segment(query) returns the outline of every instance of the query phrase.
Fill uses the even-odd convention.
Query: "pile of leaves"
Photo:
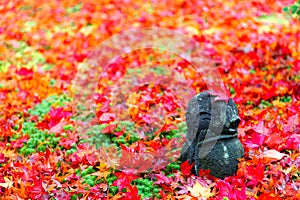
[[[0,150],[0,199],[217,199],[300,199],[300,45],[299,2],[289,1],[260,0],[238,1],[185,1],[177,0],[172,2],[164,1],[103,1],[90,0],[80,1],[29,0],[24,1],[1,1],[0,8]],[[177,97],[171,94],[167,88],[148,87],[135,92],[128,101],[139,106],[129,108],[131,117],[139,124],[153,123],[160,119],[158,115],[152,118],[147,111],[155,104],[163,104],[167,114],[167,125],[152,136],[142,139],[132,130],[132,123],[124,123],[122,127],[112,123],[108,126],[102,121],[88,133],[88,137],[84,137],[76,130],[72,110],[72,82],[77,72],[77,68],[94,48],[107,38],[124,30],[154,26],[176,30],[203,44],[221,74],[230,95],[238,105],[239,113],[242,120],[239,129],[239,137],[245,149],[245,157],[240,160],[237,174],[224,180],[213,178],[206,170],[200,171],[200,176],[191,175],[191,165],[175,160],[160,169],[142,173],[119,171],[107,165],[98,149],[97,140],[102,140],[100,133],[119,150],[150,151],[166,145],[185,134],[186,127],[179,123],[181,112],[178,108]],[[169,59],[165,53],[140,50],[121,57],[111,65],[107,75],[125,74],[127,68],[131,68],[132,63],[146,64],[149,60],[159,65],[171,64],[188,79],[192,80],[192,87],[197,93],[206,89],[199,73],[186,71],[190,64],[181,58]],[[96,113],[99,118],[109,110],[110,102],[106,101],[107,97],[99,94],[95,101],[100,106]]]

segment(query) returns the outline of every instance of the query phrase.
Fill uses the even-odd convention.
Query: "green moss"
[[[49,113],[51,106],[55,105],[59,107],[61,107],[65,106],[66,103],[71,101],[71,98],[64,94],[60,95],[52,95],[43,100],[33,108],[29,110],[28,109],[28,113],[34,116],[38,116],[38,120],[42,120],[43,119],[45,115]]]
[[[157,185],[155,185],[153,180],[151,180],[148,178],[140,178],[135,180],[134,179],[131,183],[132,185],[136,185],[136,186],[138,190],[138,194],[143,198],[141,199],[150,198],[154,198],[154,197],[158,198],[158,193],[163,189]]]
[[[30,122],[24,122],[22,126],[21,133],[22,134],[26,135],[26,133],[29,137],[29,138],[26,143],[23,143],[23,147],[19,150],[21,154],[28,155],[34,153],[38,151],[43,152],[48,148],[54,148],[58,145],[60,138],[56,137],[54,133],[48,133],[48,131],[43,131],[37,128],[36,127],[34,123]],[[13,135],[11,139],[11,142],[19,137],[19,135],[15,136]]]

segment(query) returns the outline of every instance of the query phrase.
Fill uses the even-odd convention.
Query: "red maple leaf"
[[[250,166],[246,167],[247,172],[246,176],[247,175],[250,181],[245,185],[247,186],[255,186],[263,180],[264,176],[264,167],[262,163],[260,162],[258,162],[256,166]]]
[[[139,178],[139,177],[132,173],[116,172],[118,173],[115,173],[116,178],[117,176],[117,180],[114,181],[112,185],[114,186],[118,186],[119,187],[119,191],[120,191],[124,188],[130,187],[131,185],[130,186],[131,181],[135,180],[135,179]]]
[[[7,162],[8,158],[6,157],[5,156],[3,153],[0,153],[0,164]]]
[[[260,134],[256,132],[253,132],[252,137],[248,140],[244,142],[247,147],[250,148],[257,148],[261,147],[264,143],[266,136],[264,134]]]
[[[170,177],[168,177],[160,173],[161,174],[155,174],[155,176],[157,179],[157,181],[153,184],[159,184],[157,185],[166,184],[168,185],[171,184],[172,180],[172,178]]]
[[[189,164],[189,161],[188,160],[184,162],[180,165],[181,172],[186,176],[188,176],[192,173],[191,172],[192,167],[193,169],[194,163],[193,164]]]
[[[122,200],[140,200],[141,198],[138,194],[138,190],[136,186],[135,185],[133,186],[130,185],[126,187],[127,191],[121,199]]]
[[[222,199],[225,197],[231,200],[242,200],[246,199],[246,188],[244,182],[245,181],[241,179],[237,179],[232,177],[229,177],[224,180],[222,180],[218,179],[216,183],[216,188],[219,189],[218,199]]]
[[[117,127],[119,125],[115,124],[111,124],[107,126],[103,129],[102,128],[102,133],[106,134],[109,133],[113,133],[113,132]]]
[[[57,108],[55,108],[51,107],[48,116],[49,114],[49,126],[50,128],[54,126],[59,123],[62,119],[66,119],[70,117],[71,117],[72,113],[73,112],[67,111],[65,111],[63,107]]]
[[[126,126],[125,126],[120,130],[122,131],[114,132],[112,133],[118,137],[121,136],[125,133],[126,129]]]
[[[96,155],[91,153],[92,154],[85,155],[85,158],[88,163],[93,166],[98,162],[97,157]]]
[[[59,140],[59,145],[62,146],[66,149],[70,149],[72,145],[76,143],[75,138],[74,140],[69,138],[61,138],[60,142]]]
[[[113,113],[103,113],[98,119],[98,120],[100,124],[104,123],[108,123],[114,121],[116,117],[117,116]]]
[[[17,74],[21,76],[32,76],[33,74],[33,70],[32,69],[22,68],[20,70],[16,71]]]
[[[28,186],[26,186],[26,191],[28,191],[28,196],[33,199],[38,199],[42,198],[43,195],[46,195],[48,198],[48,194],[43,187],[42,183],[43,181],[44,180],[40,180],[38,181],[34,181],[32,185]]]

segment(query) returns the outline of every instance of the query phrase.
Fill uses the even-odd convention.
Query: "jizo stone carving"
[[[186,114],[186,118],[188,129],[186,139],[181,154],[181,162],[188,160],[190,164],[194,163],[193,173],[198,175],[200,169],[209,169],[212,175],[219,178],[224,178],[232,175],[237,171],[238,163],[238,158],[242,158],[244,155],[244,150],[240,141],[237,137],[237,129],[240,122],[236,105],[230,97],[227,102],[224,100],[218,100],[217,96],[213,95],[208,92],[203,92],[193,97],[189,102]]]

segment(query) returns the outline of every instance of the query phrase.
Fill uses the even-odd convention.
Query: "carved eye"
[[[234,113],[232,108],[229,104],[229,106],[227,106],[227,112],[226,110],[227,114],[232,115]]]
[[[186,112],[186,118],[190,118],[191,117],[191,113],[190,112]]]

